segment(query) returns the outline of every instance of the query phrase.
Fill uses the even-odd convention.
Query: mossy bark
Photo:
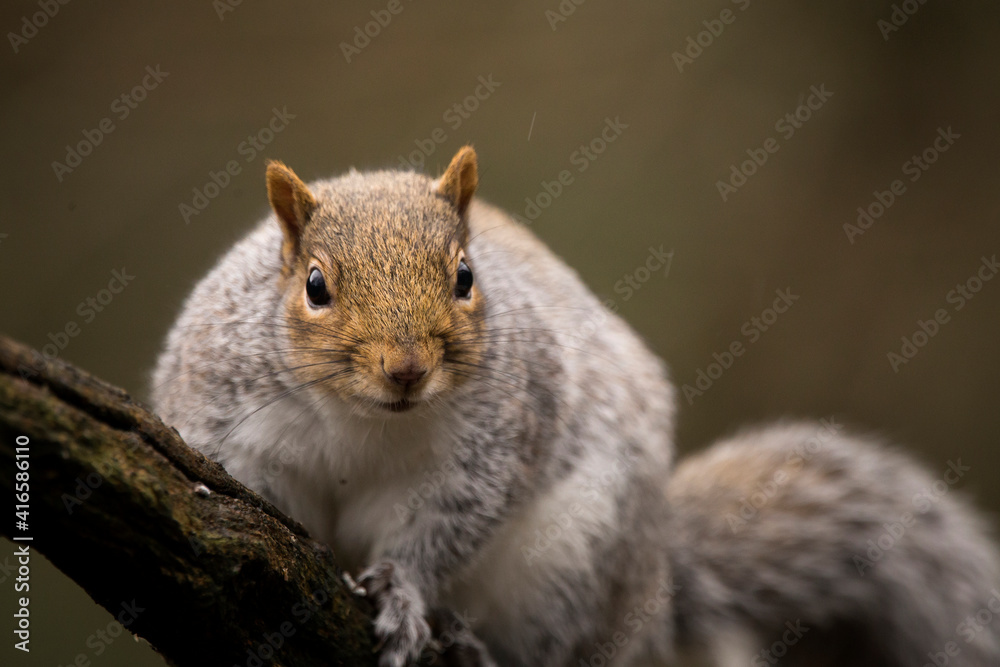
[[[16,438],[26,436],[30,443],[30,511],[27,531],[19,531],[10,518],[0,522],[0,535],[32,535],[31,547],[47,557],[114,615],[126,604],[140,608],[128,630],[148,640],[170,662],[179,665],[376,665],[370,604],[347,590],[330,549],[310,538],[303,527],[228,475],[223,468],[185,445],[177,433],[125,393],[62,361],[45,361],[38,352],[0,336],[0,461],[5,472],[0,480],[0,495],[13,505]],[[264,657],[258,664],[250,656]]]

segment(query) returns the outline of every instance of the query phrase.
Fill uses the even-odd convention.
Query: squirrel
[[[791,422],[745,431],[674,466],[675,394],[665,365],[621,318],[607,310],[576,274],[520,222],[474,197],[478,184],[477,154],[468,146],[459,150],[439,179],[408,171],[356,172],[307,184],[282,162],[268,162],[265,179],[272,213],[226,253],[189,296],[157,362],[151,394],[155,409],[192,445],[293,517],[330,548],[374,603],[382,667],[411,664],[432,641],[429,619],[436,608],[451,609],[466,621],[478,664],[568,666],[713,664],[1000,665],[998,636],[978,612],[1000,605],[998,557],[985,522],[958,493],[927,496],[937,481],[907,455],[831,422]]]

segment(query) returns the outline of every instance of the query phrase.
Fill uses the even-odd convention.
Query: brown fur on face
[[[290,343],[287,362],[301,384],[312,383],[374,415],[403,411],[454,389],[481,359],[484,303],[473,262],[463,250],[468,234],[465,212],[477,184],[475,152],[468,146],[460,150],[437,186],[426,176],[405,172],[352,173],[309,189],[289,168],[273,163],[268,167],[268,188],[272,205],[284,230],[282,286],[286,295],[284,305]],[[331,300],[327,307],[311,307],[306,295],[306,280],[314,267],[322,272]],[[456,271],[463,258],[475,276],[470,299],[455,297]]]

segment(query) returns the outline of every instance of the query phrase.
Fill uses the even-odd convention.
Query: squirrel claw
[[[354,579],[347,571],[342,573],[342,579],[348,588],[349,591],[353,594],[360,597],[368,597],[368,591],[356,581]]]

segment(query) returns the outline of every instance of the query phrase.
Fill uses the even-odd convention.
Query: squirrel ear
[[[303,229],[317,205],[316,201],[309,189],[290,168],[279,161],[268,161],[266,172],[267,189],[270,203],[284,231],[283,255],[287,261],[294,257],[298,250],[299,242]]]
[[[475,151],[471,146],[463,146],[455,155],[439,182],[437,193],[448,199],[456,209],[460,216],[464,215],[478,186],[477,157]]]

